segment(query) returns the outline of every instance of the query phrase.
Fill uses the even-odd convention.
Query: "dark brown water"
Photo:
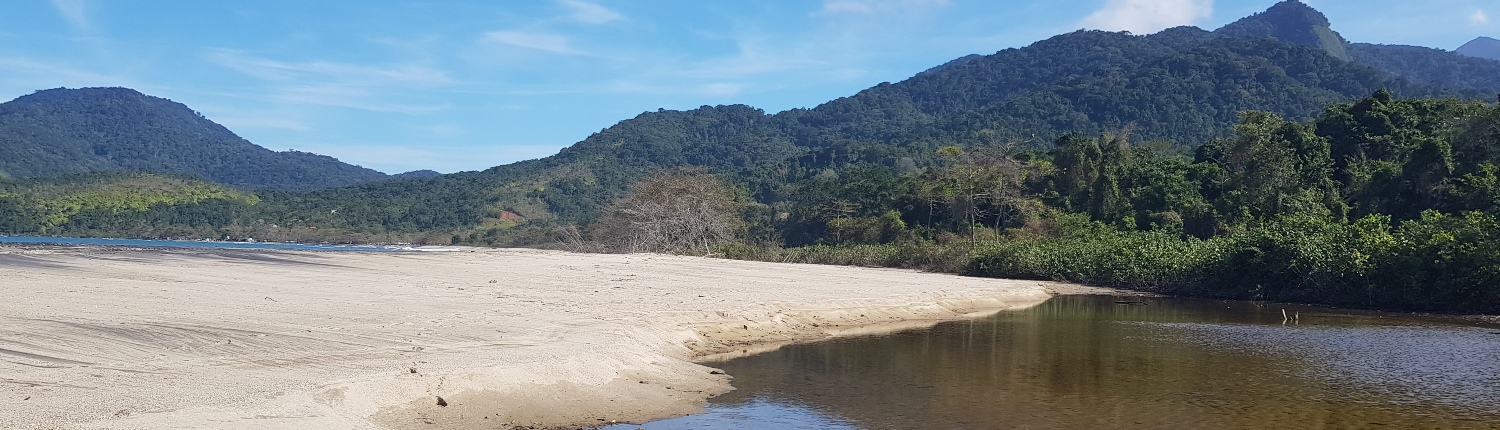
[[[987,319],[943,324],[932,329],[803,345],[714,365],[734,376],[735,391],[713,399],[708,413],[624,428],[673,429],[788,429],[795,428],[904,429],[1068,429],[1091,428],[1214,429],[1283,428],[1287,429],[1444,428],[1500,429],[1500,328],[1455,320],[1275,304],[1148,297],[1145,304],[1118,304],[1113,297],[1063,296],[1028,310],[1002,313]],[[1300,323],[1282,323],[1282,309],[1300,316]]]

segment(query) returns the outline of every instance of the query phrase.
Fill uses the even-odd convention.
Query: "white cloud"
[[[233,50],[215,50],[203,57],[208,61],[262,80],[272,84],[269,89],[256,93],[255,98],[286,104],[328,106],[372,111],[411,114],[424,114],[445,110],[447,106],[431,106],[386,102],[392,95],[450,85],[453,81],[446,72],[421,65],[405,64],[374,66],[321,61],[299,62],[287,62],[255,57]]]
[[[572,48],[568,38],[561,35],[542,33],[531,33],[516,31],[496,31],[487,33],[481,38],[481,42],[498,43],[519,47],[563,54],[576,55],[582,53]]]
[[[615,11],[600,5],[579,0],[558,0],[561,4],[573,10],[571,18],[579,22],[590,24],[602,24],[611,22],[624,20],[625,16]]]
[[[431,114],[445,110],[450,106],[436,105],[417,105],[382,101],[382,89],[334,83],[311,83],[279,87],[269,96],[273,101],[291,104],[323,106],[379,112],[396,113],[411,115]]]
[[[1200,20],[1211,17],[1213,9],[1213,0],[1107,0],[1104,8],[1093,13],[1082,21],[1081,25],[1086,28],[1114,31],[1123,30],[1138,34],[1145,34],[1176,26],[1197,24]]]
[[[52,4],[69,23],[76,28],[85,29],[89,27],[88,10],[88,5],[86,0],[51,0]]]
[[[54,61],[36,59],[25,57],[0,57],[0,70],[6,70],[0,77],[0,97],[17,96],[41,89],[64,87],[74,88],[85,87],[105,87],[122,86],[147,91],[155,87],[123,75],[115,74],[113,70],[105,72]],[[99,69],[109,69],[107,66]]]
[[[924,9],[947,6],[950,0],[825,0],[822,9],[814,15],[863,15],[889,13],[898,13],[915,9]]]
[[[1472,16],[1471,14],[1470,21],[1472,25],[1479,26],[1488,26],[1491,22],[1486,13],[1482,10],[1475,10]]]
[[[384,66],[371,66],[320,61],[293,63],[248,56],[242,52],[230,50],[216,50],[204,56],[208,61],[264,80],[284,81],[322,80],[360,85],[409,84],[429,86],[449,83],[451,79],[445,72],[425,66],[403,64]]]
[[[428,137],[439,138],[444,138],[448,139],[462,137],[466,135],[464,127],[458,124],[450,123],[443,123],[416,127],[415,130]]]
[[[745,85],[737,83],[713,83],[702,86],[701,93],[714,96],[733,96],[738,94],[745,90]]]
[[[776,40],[761,36],[741,36],[736,42],[737,54],[733,56],[711,59],[672,68],[668,73],[672,76],[708,80],[730,78],[742,78],[802,70],[818,70],[830,67],[837,63],[830,53],[823,50],[814,40],[795,47],[789,47]]]

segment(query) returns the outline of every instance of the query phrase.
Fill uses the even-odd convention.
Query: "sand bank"
[[[698,363],[765,350],[790,342],[897,329],[1038,304],[1055,291],[1079,292],[1078,287],[1041,282],[982,279],[894,270],[763,263],[652,255],[590,255],[528,250],[472,250],[444,253],[390,253],[130,250],[0,247],[0,424],[0,428],[184,428],[264,429],[568,427],[654,419],[696,412],[705,399],[730,389],[729,377]]]

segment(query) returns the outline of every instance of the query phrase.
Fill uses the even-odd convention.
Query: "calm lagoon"
[[[801,345],[713,365],[733,376],[736,390],[711,400],[708,413],[638,425],[619,425],[610,429],[912,429],[1038,429],[1461,428],[1500,429],[1500,327],[1468,320],[1254,302],[1171,298],[1119,298],[1104,296],[1059,296],[1035,308],[878,337],[853,338]],[[1282,309],[1299,319],[1283,322]]]

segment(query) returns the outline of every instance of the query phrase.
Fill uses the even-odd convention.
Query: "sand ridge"
[[[749,262],[659,255],[600,255],[531,250],[468,249],[441,253],[392,253],[0,247],[0,364],[0,428],[220,428],[231,429],[350,428],[355,429],[573,427],[642,421],[697,412],[705,399],[730,389],[730,377],[701,364],[808,340],[895,330],[1035,305],[1057,291],[1072,292],[1076,287],[1045,282],[984,279],[896,270]]]

